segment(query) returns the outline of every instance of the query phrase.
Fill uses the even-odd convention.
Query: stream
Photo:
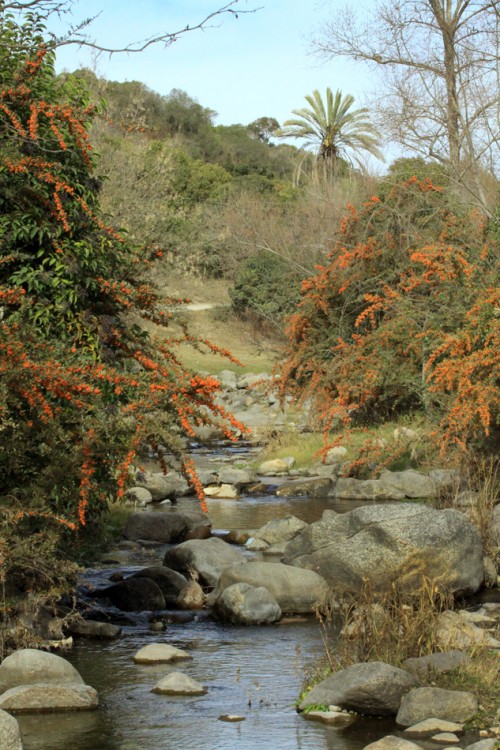
[[[123,625],[122,638],[112,642],[76,638],[73,649],[64,655],[78,670],[86,683],[97,689],[100,700],[99,710],[76,713],[19,716],[25,750],[174,750],[195,748],[199,750],[255,750],[265,747],[273,750],[359,750],[369,743],[395,731],[392,719],[359,719],[347,728],[337,729],[304,718],[296,713],[294,706],[310,663],[324,653],[320,629],[315,617],[287,618],[275,625],[256,627],[231,626],[213,621],[204,613],[171,612],[164,632],[151,632],[148,613],[121,613],[115,610]],[[237,500],[208,499],[208,511],[215,533],[222,536],[231,529],[258,528],[270,520],[292,514],[308,522],[318,520],[326,507],[342,512],[361,504],[304,497],[281,498],[271,495],[241,497]],[[128,573],[143,567],[162,563],[166,546],[131,549],[123,546],[117,553],[124,561],[87,570],[83,575],[84,582],[101,588],[116,569]],[[153,694],[150,689],[165,674],[179,669],[204,684],[209,692],[201,697],[175,697]],[[189,651],[194,659],[180,665],[135,665],[132,657],[142,646],[154,642],[164,642]],[[195,498],[181,498],[175,507],[181,510],[200,508]],[[244,721],[231,724],[218,719],[223,714],[235,714],[245,717]]]

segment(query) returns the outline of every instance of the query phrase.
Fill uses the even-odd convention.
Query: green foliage
[[[299,294],[300,276],[284,259],[271,253],[262,252],[248,258],[243,262],[238,270],[234,285],[230,290],[230,295],[235,312],[241,316],[252,314],[280,328],[286,315],[292,311],[297,303]]]

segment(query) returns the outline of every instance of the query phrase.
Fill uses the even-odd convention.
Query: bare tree
[[[341,56],[366,63],[383,77],[384,95],[377,91],[378,109],[390,137],[412,151],[446,164],[452,180],[463,187],[486,212],[491,213],[484,187],[484,169],[497,176],[500,165],[500,56],[499,52],[500,0],[377,0],[371,15],[360,20],[354,8],[349,6],[335,13],[313,41],[313,49],[325,60]]]
[[[243,10],[237,7],[241,0],[232,0],[219,8],[207,14],[199,21],[193,24],[189,24],[175,31],[162,31],[142,40],[127,43],[121,47],[114,47],[94,41],[88,32],[89,27],[96,16],[87,18],[68,27],[67,32],[62,36],[50,35],[46,43],[53,48],[68,45],[75,45],[92,48],[98,52],[111,54],[120,53],[135,53],[142,52],[150,46],[159,44],[169,46],[176,41],[179,36],[189,31],[204,30],[211,26],[224,15],[229,15],[237,19],[240,14],[254,13],[258,8]],[[10,13],[24,14],[29,13],[35,14],[39,19],[45,19],[54,14],[61,15],[69,13],[73,6],[77,5],[78,0],[18,0],[4,1],[0,0],[0,23],[3,15]]]

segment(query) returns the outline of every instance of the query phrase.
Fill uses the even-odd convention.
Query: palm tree
[[[303,138],[317,149],[317,158],[323,160],[325,164],[334,169],[341,159],[353,161],[362,166],[361,154],[367,152],[383,160],[383,156],[379,148],[381,135],[371,122],[366,108],[351,110],[355,98],[350,95],[343,96],[339,89],[333,97],[331,89],[326,88],[326,108],[318,89],[305,98],[310,107],[292,111],[298,118],[285,121],[283,127],[276,132],[277,136],[286,137]]]

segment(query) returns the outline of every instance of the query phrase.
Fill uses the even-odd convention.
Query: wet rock
[[[152,566],[134,573],[127,581],[135,578],[142,579],[146,578],[155,582],[163,594],[166,608],[174,607],[176,603],[178,595],[187,583],[187,579],[179,572],[163,566]]]
[[[149,578],[132,578],[132,577],[111,586],[93,592],[94,596],[107,599],[120,610],[127,612],[152,611],[165,609],[166,605],[164,596],[158,584]]]
[[[257,537],[252,537],[247,540],[245,546],[248,550],[255,551],[264,551],[269,548],[269,544],[265,541]]]
[[[179,593],[176,600],[176,605],[179,609],[187,610],[202,609],[205,603],[205,596],[202,588],[198,582],[194,581],[187,581],[186,583]]]
[[[70,623],[68,627],[68,632],[75,636],[107,640],[112,640],[120,637],[122,630],[119,626],[106,622],[101,622],[90,620],[79,619]]]
[[[478,702],[474,695],[468,692],[447,690],[431,687],[420,687],[413,689],[403,697],[396,719],[397,724],[408,727],[430,718],[438,718],[462,724],[474,716],[478,709]]]
[[[208,599],[211,605],[227,587],[236,583],[246,583],[258,587],[262,586],[269,590],[284,613],[299,613],[312,612],[316,604],[323,601],[328,592],[328,587],[323,578],[313,571],[300,569],[278,563],[252,561],[241,564],[234,565],[225,569],[221,575],[216,589]]]
[[[299,708],[303,710],[310,706],[321,704],[326,705],[335,704],[346,710],[352,710],[365,715],[385,716],[395,715],[398,711],[403,696],[418,684],[416,678],[407,672],[382,662],[368,662],[353,665],[330,676],[313,687],[301,703]]]
[[[205,540],[193,540],[185,542],[167,551],[164,560],[166,566],[187,574],[191,571],[195,571],[199,576],[200,581],[204,586],[215,587],[224,568],[244,560],[242,553],[234,547],[215,537]]]
[[[95,709],[98,705],[98,694],[92,687],[79,683],[67,683],[59,685],[47,682],[43,683],[25,684],[10,688],[0,696],[0,709],[15,713],[29,713],[58,712]]]
[[[298,496],[321,497],[327,497],[333,488],[333,483],[331,477],[319,477],[308,479],[296,480],[284,483],[279,486],[276,491],[276,495],[283,497]]]
[[[218,720],[230,723],[243,721],[247,718],[245,717],[240,715],[232,714],[223,714],[218,717]]]
[[[156,664],[167,663],[184,660],[188,660],[192,658],[188,652],[165,643],[152,643],[143,647],[134,655],[133,660],[135,664]]]
[[[265,587],[256,587],[246,583],[236,583],[226,588],[216,600],[214,604],[214,613],[217,618],[234,624],[253,625],[269,624],[278,621],[281,616],[281,609],[271,593]]]
[[[4,710],[0,710],[0,747],[4,750],[23,750],[23,745],[19,725],[16,719]]]
[[[224,539],[227,543],[241,546],[245,545],[248,540],[253,537],[255,532],[248,530],[231,530],[225,535]]]
[[[4,659],[0,666],[0,691],[4,691],[10,688],[25,684],[42,683],[55,683],[59,684],[76,683],[83,684],[83,680],[76,669],[66,660],[58,655],[35,649],[19,649]]]
[[[407,591],[420,587],[423,575],[454,592],[476,592],[481,585],[484,577],[481,539],[478,531],[461,512],[453,510],[437,510],[418,504],[394,503],[382,505],[364,506],[343,514],[325,513],[320,521],[311,524],[288,543],[283,558],[284,563],[315,570],[337,589],[358,592],[367,580],[375,590],[388,590],[396,579]]]
[[[466,652],[457,650],[433,653],[422,657],[410,658],[403,662],[402,667],[422,680],[430,679],[433,675],[446,673],[465,665],[470,662],[470,656]]]
[[[465,750],[494,750],[497,746],[497,740],[493,738],[488,739],[484,739],[472,744],[466,746]]]
[[[196,539],[206,539],[210,538],[212,534],[210,526],[205,524],[201,524],[192,528],[187,532],[185,537],[185,541]]]
[[[150,692],[169,695],[202,695],[208,692],[205,686],[183,673],[177,672],[172,672],[157,682]]]

